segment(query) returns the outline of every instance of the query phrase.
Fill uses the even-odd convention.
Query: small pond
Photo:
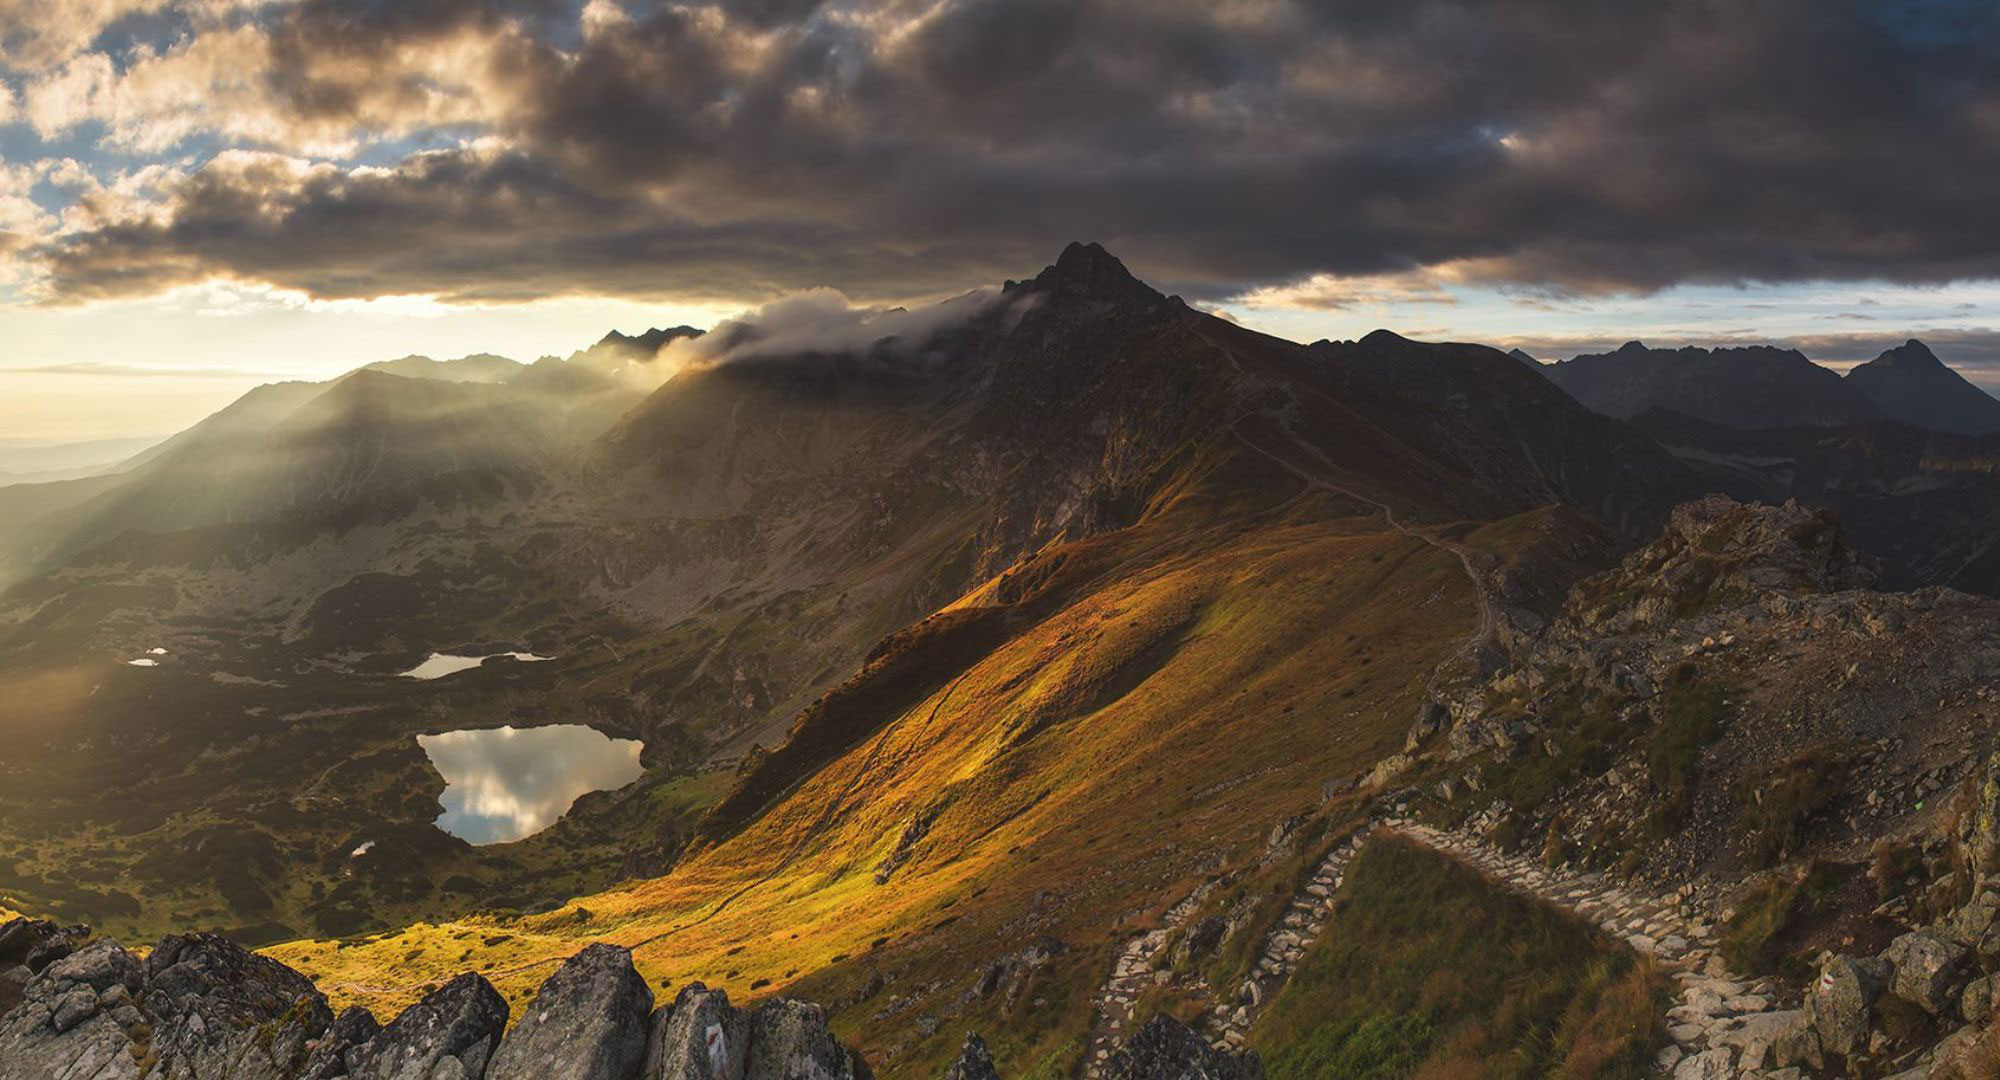
[[[463,655],[443,653],[433,653],[425,660],[414,668],[399,674],[403,677],[429,681],[480,666],[485,660],[496,657],[506,656],[521,662],[536,662],[550,660],[554,657],[542,656],[527,652],[504,652],[484,655]]]
[[[641,776],[641,741],[612,738],[584,725],[560,724],[525,728],[503,727],[418,736],[418,741],[448,785],[440,800],[446,810],[436,821],[440,828],[477,846],[524,838],[551,825],[585,792],[620,788]]]

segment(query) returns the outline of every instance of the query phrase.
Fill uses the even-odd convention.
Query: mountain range
[[[1416,342],[1389,332],[1301,345],[1247,329],[1150,288],[1100,245],[1075,243],[1033,277],[948,301],[867,342],[677,328],[607,337],[565,359],[403,357],[322,382],[271,384],[100,476],[0,487],[0,740],[0,904],[135,940],[172,933],[144,964],[54,926],[0,931],[0,1051],[52,1062],[87,1038],[174,1067],[294,1047],[262,1076],[304,1075],[313,1052],[343,1048],[316,1076],[356,1075],[448,1028],[453,1063],[527,1060],[585,998],[625,1003],[591,1030],[629,1058],[694,1062],[690,1016],[748,1046],[802,1045],[832,1075],[1160,1076],[1474,1075],[1507,1060],[1527,1075],[1646,1075],[1658,1067],[1899,1069],[1953,1059],[1983,1036],[1990,875],[2000,862],[1989,750],[2000,571],[1995,449],[1966,384],[1913,342],[1844,378],[1786,349],[1623,350],[1549,365],[1478,345]],[[554,825],[520,840],[477,847],[436,828],[446,784],[415,736],[560,724],[642,741],[639,780],[582,796]],[[493,658],[434,682],[404,675],[433,652]]]

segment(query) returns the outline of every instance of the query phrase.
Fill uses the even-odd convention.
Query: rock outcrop
[[[672,1004],[656,1011],[652,1019],[647,1051],[641,1072],[642,1080],[743,1080],[750,1023],[742,1011],[731,1006],[725,991],[709,989],[698,981],[685,986]]]
[[[205,1080],[210,1077],[229,1077],[233,1080],[282,1080],[299,1075],[310,1053],[308,1043],[318,1040],[333,1022],[333,1013],[309,980],[284,965],[249,953],[213,933],[167,937],[147,956],[144,993],[137,1002],[152,1030],[152,1051],[160,1063],[152,1075],[175,1080]]]
[[[944,1080],[1000,1080],[984,1040],[977,1033],[968,1033],[958,1057],[946,1071]]]
[[[154,1061],[144,1017],[131,1005],[145,987],[145,967],[127,951],[109,940],[93,943],[47,966],[27,985],[23,1001],[0,1019],[0,1080],[43,1080],[55,1076],[72,1080],[122,1080],[139,1077]]]
[[[509,1011],[505,1001],[482,976],[468,973],[455,977],[406,1010],[365,1045],[349,1051],[350,1075],[356,1080],[481,1080],[506,1027]]]
[[[1262,1064],[1254,1053],[1233,1053],[1214,1048],[1201,1036],[1186,1025],[1166,1015],[1157,1015],[1138,1030],[1126,1044],[1112,1055],[1102,1074],[1110,1080],[1263,1080]]]
[[[637,1073],[646,1053],[647,1023],[653,1008],[653,995],[632,965],[630,950],[598,942],[585,948],[542,984],[533,1003],[494,1055],[487,1073],[489,1080],[628,1080]]]
[[[745,1080],[852,1080],[855,1074],[850,1054],[828,1030],[824,1010],[815,1004],[783,998],[764,1002],[752,1013]]]
[[[381,1032],[381,1026],[370,1011],[360,1006],[350,1006],[339,1013],[328,1031],[314,1047],[299,1080],[336,1080],[349,1075],[348,1052],[373,1040]]]
[[[1724,496],[1709,496],[1676,506],[1661,537],[1624,559],[1621,567],[1580,584],[1565,610],[1557,635],[1578,640],[1658,626],[1700,611],[1745,604],[1770,593],[1793,596],[1871,588],[1879,578],[1879,564],[1845,543],[1837,516],[1791,503],[1776,507],[1744,505]]]

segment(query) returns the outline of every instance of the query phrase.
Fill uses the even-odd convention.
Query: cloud
[[[744,0],[658,5],[512,0],[310,1],[187,19],[188,33],[126,49],[65,34],[24,88],[23,113],[48,134],[102,123],[108,144],[151,154],[203,140],[308,161],[307,169],[258,173],[222,156],[169,179],[144,214],[85,215],[31,256],[51,299],[138,294],[218,276],[339,297],[394,293],[477,301],[579,293],[750,301],[827,283],[868,304],[934,294],[1037,267],[1071,238],[1106,240],[1147,278],[1198,301],[1260,296],[1334,308],[1377,302],[1380,289],[1450,282],[1564,298],[1700,283],[1863,279],[1913,283],[2000,276],[2000,209],[1982,181],[2000,169],[2000,25],[1980,4],[1824,4],[1821,0],[1600,5],[1571,0],[1310,3],[1305,0]]]
[[[1239,299],[1243,305],[1255,308],[1286,308],[1325,311],[1345,311],[1357,308],[1384,308],[1394,305],[1419,304],[1456,304],[1458,299],[1444,286],[1450,275],[1436,271],[1415,271],[1399,274],[1351,275],[1315,274],[1295,283],[1252,289]]]
[[[1002,301],[999,290],[982,289],[915,310],[854,305],[837,290],[821,288],[787,296],[726,320],[700,337],[675,339],[662,347],[657,360],[672,369],[694,366],[709,366],[760,357],[888,351],[905,356],[917,355],[944,330],[960,325]]]
[[[0,375],[72,375],[126,377],[196,378],[256,378],[273,377],[273,373],[240,368],[222,367],[161,367],[111,362],[79,361],[23,365],[0,365]]]
[[[128,15],[165,6],[166,0],[67,0],[59,3],[48,0],[0,0],[0,69],[34,70],[64,62],[90,45],[109,25]]]

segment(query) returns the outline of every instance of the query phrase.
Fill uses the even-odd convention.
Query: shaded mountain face
[[[1890,417],[1924,428],[1963,435],[1981,435],[2000,432],[2000,401],[1976,386],[1942,362],[1921,342],[1913,339],[1849,371],[1845,379]]]
[[[1655,532],[1672,505],[1702,490],[1695,476],[1651,441],[1622,423],[1585,408],[1541,376],[1542,365],[1478,345],[1417,343],[1383,330],[1352,343],[1316,342],[1312,350],[1345,371],[1393,389],[1371,408],[1383,410],[1382,423],[1419,445],[1450,447],[1453,466],[1468,473],[1480,488],[1526,490],[1533,505],[1564,503],[1583,509],[1618,534],[1636,538]]]
[[[1635,418],[1632,424],[1682,460],[1708,489],[1773,504],[1795,499],[1837,511],[1855,545],[1885,561],[1887,586],[1945,585],[1975,593],[2000,594],[2000,434],[1977,437],[1950,434],[1889,421],[1849,427],[1743,430],[1656,410]]]
[[[1663,408],[1714,423],[1743,428],[1849,424],[1882,418],[1883,412],[1858,389],[1796,351],[1770,347],[1650,349],[1635,340],[1611,353],[1583,355],[1542,368],[1547,377],[1591,409],[1609,416],[1629,418],[1652,408]]]

